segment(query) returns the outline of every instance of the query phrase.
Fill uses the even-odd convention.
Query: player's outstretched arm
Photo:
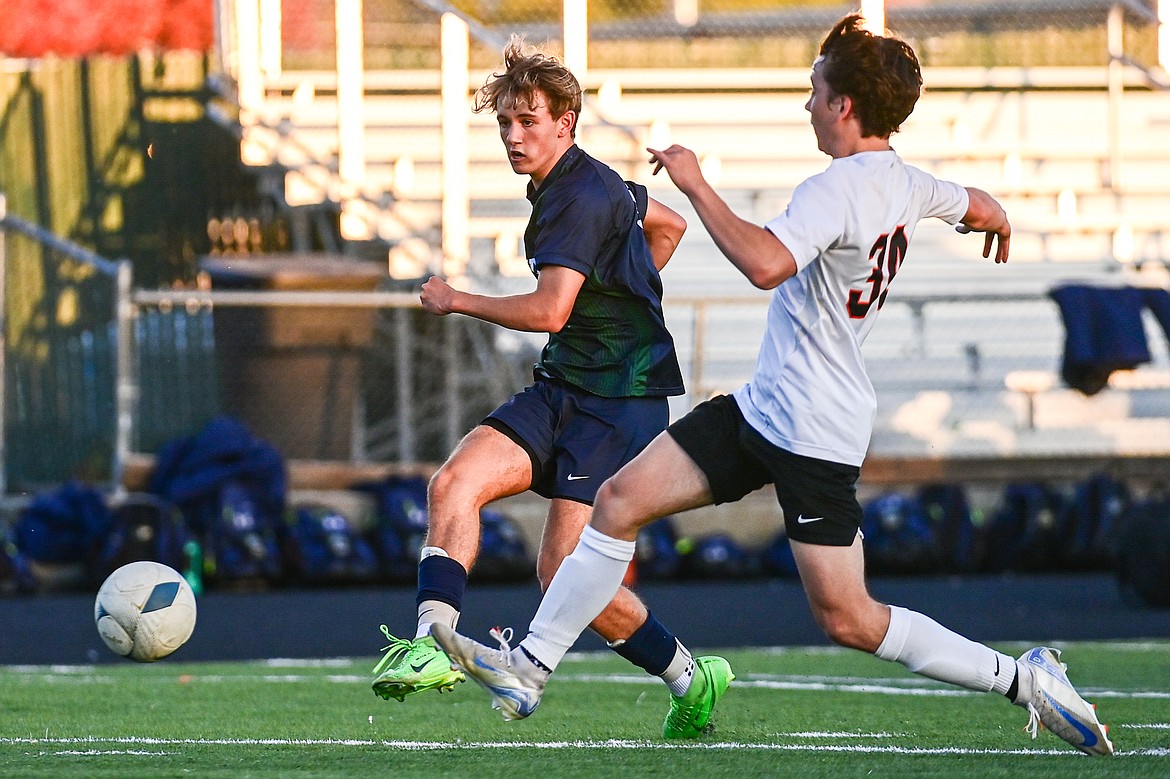
[[[664,268],[676,249],[687,227],[685,219],[679,214],[653,198],[649,198],[646,217],[643,221],[644,233],[656,268],[660,271]]]
[[[993,246],[995,246],[995,263],[1006,263],[1009,254],[1011,227],[1005,211],[999,202],[988,193],[977,188],[967,187],[970,202],[968,210],[958,229],[962,232],[986,232],[985,242],[982,254],[985,258],[990,257]]]
[[[797,272],[795,260],[788,248],[768,230],[738,217],[703,177],[697,158],[692,151],[677,145],[664,150],[647,149],[651,154],[650,162],[655,165],[654,174],[665,169],[673,182],[689,199],[707,230],[720,250],[753,285],[761,289],[772,289]]]
[[[422,287],[420,301],[424,310],[437,315],[459,313],[515,330],[533,332],[559,332],[568,320],[578,293],[585,280],[584,274],[563,266],[547,265],[541,269],[535,290],[525,294],[502,296],[484,295],[458,290],[439,277],[431,277]]]

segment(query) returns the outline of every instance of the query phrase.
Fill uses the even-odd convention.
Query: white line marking
[[[886,733],[859,733],[840,731],[818,732],[812,731],[810,732],[797,732],[778,734],[776,736],[795,738],[862,738],[883,739],[896,737],[894,734]]]
[[[973,696],[986,694],[952,687],[924,688],[913,688],[899,687],[876,683],[836,683],[795,681],[745,680],[741,683],[737,678],[736,688],[751,688],[772,690],[841,692],[907,696],[956,697]]]
[[[1159,652],[1163,653],[1170,652],[1170,641],[1072,641],[1051,640],[1039,643],[1067,648],[1074,648],[1082,645],[1111,650],[1141,653]],[[241,661],[245,664],[266,665],[271,667],[306,668],[333,667],[337,668],[365,666],[368,659],[348,657],[328,658],[271,658],[260,660]],[[833,645],[819,645],[805,646],[795,645],[791,646],[752,646],[718,650],[726,652],[742,651],[762,654],[768,656],[779,656],[791,654],[808,655],[853,655],[856,651]],[[17,664],[5,666],[0,665],[0,672],[41,674],[49,672],[60,674],[91,674],[100,666],[59,664],[47,665]],[[568,664],[612,657],[611,650],[599,650],[573,651],[565,655],[562,664]],[[1030,648],[1037,643],[1011,642],[995,642],[998,646],[1007,647]]]
[[[733,683],[736,688],[794,691],[836,692],[898,696],[948,697],[972,697],[986,694],[955,687],[917,677],[895,678],[778,676],[748,674]],[[317,683],[324,680],[330,683],[364,685],[369,681],[368,675],[330,674],[323,676],[296,674],[227,675],[221,674],[200,674],[196,672],[180,674],[181,682],[187,684],[237,684],[243,681],[261,681],[273,684],[292,684]],[[605,683],[658,686],[659,680],[645,675],[603,674],[566,674],[555,678],[561,683]],[[25,677],[56,684],[127,684],[134,680],[106,675],[78,675],[72,671],[63,675],[44,673]],[[1078,688],[1086,698],[1170,700],[1170,690],[1113,690],[1090,688]],[[153,674],[141,676],[138,681],[152,685],[168,677]]]
[[[748,674],[735,680],[734,687],[738,689],[746,688],[878,694],[896,696],[938,696],[947,697],[982,696],[987,694],[968,690],[917,677],[892,678],[777,676]],[[657,685],[657,680],[645,676],[574,674],[555,678],[564,682],[636,684]],[[1170,691],[1126,691],[1089,688],[1078,688],[1087,697],[1134,699],[1170,699]]]
[[[104,744],[164,746],[333,746],[382,747],[409,751],[531,749],[542,750],[687,750],[691,751],[748,749],[764,751],[926,755],[979,755],[1082,756],[1073,749],[977,749],[950,747],[926,748],[862,745],[821,745],[729,742],[697,743],[656,742],[629,740],[524,742],[518,741],[468,742],[335,739],[163,739],[130,737],[114,738],[0,738],[0,745],[71,745]],[[1117,752],[1115,756],[1137,756],[1170,757],[1170,747]]]
[[[50,754],[54,756],[107,756],[120,755],[143,756],[169,756],[174,753],[158,751],[134,750],[62,750],[50,753],[40,753],[43,754]]]
[[[352,667],[357,664],[356,660],[351,658],[302,659],[288,658],[271,658],[262,662],[266,665],[272,667],[295,668],[343,668]]]
[[[838,676],[834,675],[746,673],[743,678],[749,680],[790,682],[788,681],[811,682],[840,683],[878,683],[901,686],[938,686],[939,682],[920,676],[882,677],[868,676]]]
[[[1142,724],[1134,723],[1132,724],[1124,724],[1117,726],[1121,728],[1132,729],[1143,729],[1166,730],[1170,730],[1170,723],[1154,723]]]
[[[1069,643],[1069,646],[1076,646],[1080,644],[1116,651],[1127,651],[1144,653],[1153,651],[1160,652],[1166,652],[1169,644],[1165,641],[1131,642],[1122,641],[1114,642],[1075,642]],[[1057,641],[1052,643],[1060,644],[1064,642]]]

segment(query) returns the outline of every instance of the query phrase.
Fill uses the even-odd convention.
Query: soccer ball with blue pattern
[[[190,638],[196,622],[196,603],[192,589],[180,573],[165,565],[150,561],[136,561],[118,568],[104,582],[98,592],[95,604],[95,620],[98,632],[105,644],[116,654],[141,662],[154,662],[171,654]]]

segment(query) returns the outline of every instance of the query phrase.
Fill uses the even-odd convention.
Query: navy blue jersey
[[[526,254],[535,275],[546,265],[565,266],[586,276],[564,329],[551,335],[536,370],[602,397],[674,396],[683,393],[682,378],[672,338],[665,325],[661,302],[662,286],[641,226],[647,200],[644,186],[625,183],[618,174],[574,145],[563,155],[538,189],[528,188],[533,210],[524,238]]]

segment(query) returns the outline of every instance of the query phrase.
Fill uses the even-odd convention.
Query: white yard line
[[[835,692],[900,696],[951,697],[977,696],[986,694],[953,687],[915,677],[904,678],[753,675],[747,674],[735,681],[736,689],[749,688],[794,691]],[[298,684],[325,681],[338,684],[368,684],[368,675],[340,674],[316,675],[296,674],[230,675],[193,673],[179,675],[180,684],[229,684],[257,680],[273,684]],[[127,678],[104,675],[91,666],[88,674],[75,667],[65,672],[24,666],[19,672],[39,681],[60,684],[128,684]],[[565,674],[556,676],[558,683],[606,683],[657,686],[660,681],[645,675],[605,674]],[[1142,699],[1170,699],[1170,690],[1154,691],[1111,690],[1085,687],[1080,690],[1087,698]],[[147,684],[156,685],[161,677],[153,674],[141,677]]]
[[[171,747],[194,746],[314,746],[375,747],[414,751],[465,751],[515,749],[552,750],[683,750],[691,751],[750,750],[791,752],[818,752],[921,755],[979,755],[1081,756],[1077,751],[1066,749],[1018,749],[1006,750],[941,747],[937,748],[923,748],[861,744],[754,743],[744,742],[678,743],[629,740],[575,741],[515,741],[465,742],[345,739],[162,739],[129,737],[117,738],[0,738],[0,745],[34,747],[71,746],[128,745]],[[1116,756],[1170,757],[1170,748],[1119,751]],[[138,754],[156,756],[164,753],[130,750],[114,752],[63,750],[52,753],[64,755],[91,754]],[[862,734],[842,734],[842,737],[858,737]]]

